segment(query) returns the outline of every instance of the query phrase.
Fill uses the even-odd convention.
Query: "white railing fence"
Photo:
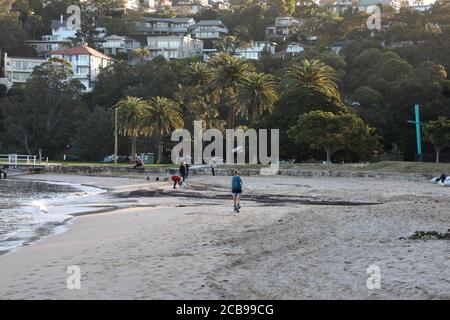
[[[22,155],[12,154],[4,155],[0,154],[0,166],[1,164],[6,165],[4,164],[11,165],[15,167],[19,165],[32,165],[34,166],[41,163],[38,159],[38,156],[34,155]]]

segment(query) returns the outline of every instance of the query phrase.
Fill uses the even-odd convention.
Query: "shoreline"
[[[55,186],[66,186],[74,189],[69,192],[64,192],[64,195],[55,196],[50,199],[46,198],[35,200],[27,205],[17,207],[16,210],[34,209],[40,212],[51,215],[56,213],[62,205],[61,202],[68,198],[70,199],[69,203],[65,207],[64,212],[57,214],[68,216],[61,221],[48,221],[36,226],[32,230],[24,231],[25,230],[17,231],[5,238],[2,242],[20,241],[21,243],[13,247],[5,249],[0,251],[0,255],[5,255],[13,253],[20,248],[26,246],[31,246],[38,242],[50,237],[67,231],[70,223],[73,219],[79,216],[108,212],[117,209],[115,206],[103,206],[96,209],[96,204],[102,195],[106,195],[108,190],[92,185],[87,185],[64,181],[58,181],[35,179],[32,175],[30,179],[22,179],[19,177],[14,177],[8,181],[15,181],[22,182],[27,181]],[[92,206],[86,206],[80,207],[75,203],[87,199],[94,202]],[[43,208],[37,208],[38,205]],[[32,215],[36,213],[29,213]]]
[[[229,177],[193,177],[189,179],[187,189],[174,192],[168,182],[145,181],[141,179],[74,176],[61,176],[57,179],[112,187],[110,204],[117,204],[117,210],[79,216],[72,219],[66,232],[49,237],[30,246],[21,247],[13,253],[0,256],[0,299],[290,299],[450,299],[450,270],[447,266],[450,249],[446,241],[424,241],[398,240],[420,230],[446,231],[450,226],[448,189],[422,182],[359,179],[355,178],[253,177],[244,177],[243,209],[240,214],[233,214],[227,192]],[[367,267],[374,264],[379,265],[383,273],[382,290],[371,291],[366,288]],[[68,276],[66,270],[72,264],[81,268],[81,290],[67,290],[65,283]],[[53,175],[44,175],[45,179],[55,179]]]

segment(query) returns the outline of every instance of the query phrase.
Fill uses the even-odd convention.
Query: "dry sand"
[[[450,299],[450,241],[427,240],[423,241],[400,240],[419,230],[446,232],[450,227],[450,189],[426,183],[371,179],[271,177],[244,177],[244,196],[241,213],[234,215],[228,192],[230,177],[191,177],[186,190],[173,191],[169,182],[148,182],[136,179],[50,175],[43,175],[41,180],[74,182],[108,188],[108,198],[102,201],[119,209],[112,212],[77,217],[72,220],[67,231],[21,248],[10,254],[0,256],[0,299],[314,299]],[[82,271],[81,290],[67,290],[66,285],[66,268],[77,264]],[[369,290],[366,285],[368,265],[378,265],[381,270],[381,289]]]

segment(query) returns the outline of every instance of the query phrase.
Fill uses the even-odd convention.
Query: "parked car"
[[[115,161],[115,155],[108,155],[110,156],[106,156],[102,162],[103,163],[114,163]],[[125,163],[129,162],[129,158],[127,156],[119,155],[118,158],[117,162],[120,163]]]

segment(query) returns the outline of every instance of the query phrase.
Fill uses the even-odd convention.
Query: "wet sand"
[[[78,216],[71,221],[67,231],[0,257],[0,299],[316,299],[450,299],[450,246],[448,240],[405,240],[416,231],[431,231],[446,232],[450,227],[450,189],[427,183],[375,179],[271,177],[244,177],[244,194],[241,213],[234,214],[229,194],[230,177],[191,177],[185,190],[172,190],[172,183],[137,179],[51,175],[41,175],[40,180],[75,182],[109,189],[107,204],[117,210],[98,214]],[[67,266],[76,265],[81,268],[81,290],[67,290]],[[381,289],[369,290],[366,285],[369,265],[378,265],[381,271]],[[28,176],[24,179],[33,179],[37,176]]]

